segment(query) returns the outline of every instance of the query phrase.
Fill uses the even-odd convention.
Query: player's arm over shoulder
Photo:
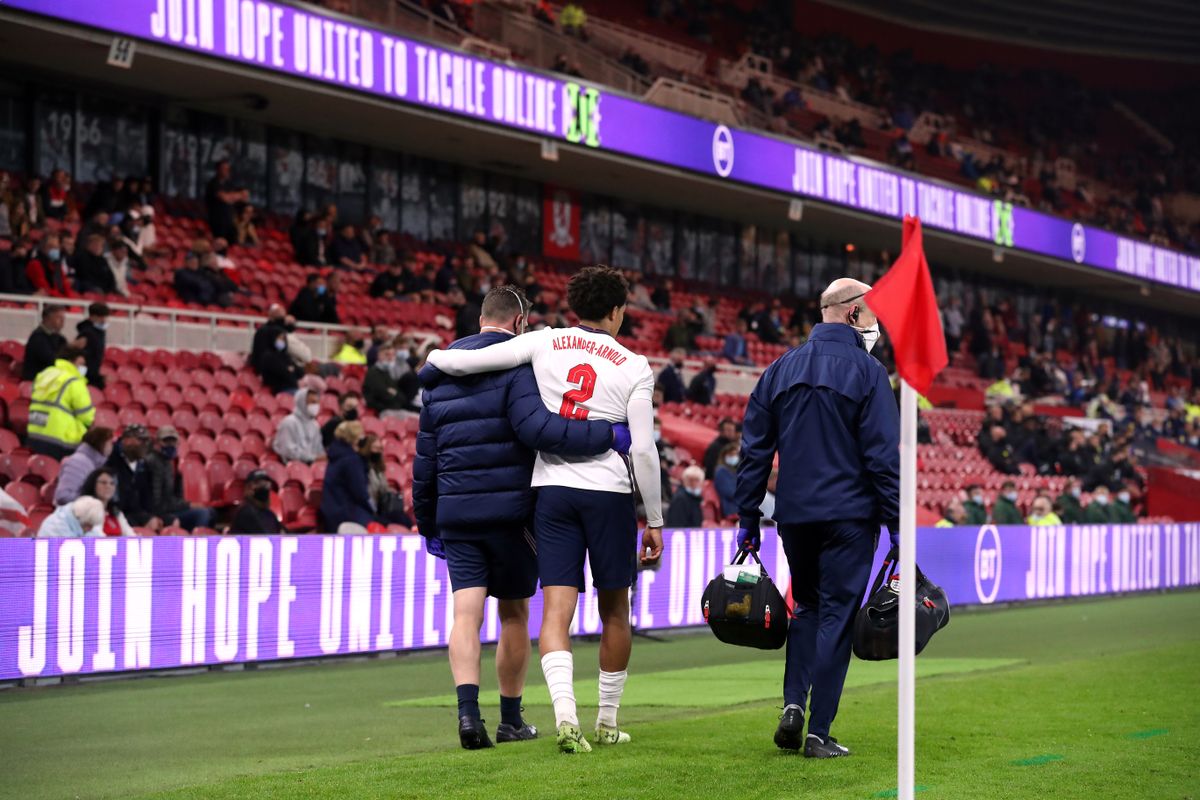
[[[530,332],[479,350],[436,350],[429,354],[427,362],[446,374],[457,376],[510,369],[530,362],[539,346],[547,337],[547,330]]]

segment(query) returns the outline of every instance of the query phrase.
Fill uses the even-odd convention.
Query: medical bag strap
[[[734,559],[730,563],[733,565],[739,565],[743,564],[749,555],[760,566],[763,576],[770,577],[762,561],[755,551],[746,549],[740,549],[735,555]]]
[[[894,566],[898,559],[898,548],[892,548],[885,558],[868,592],[868,597],[873,596],[882,586],[886,577]]]

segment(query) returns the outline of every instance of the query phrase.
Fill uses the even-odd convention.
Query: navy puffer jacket
[[[335,533],[342,523],[351,522],[365,527],[376,520],[369,498],[367,463],[349,444],[335,438],[328,451],[329,462],[324,477],[320,510],[325,526],[329,533]]]
[[[536,450],[559,455],[587,456],[601,454],[612,447],[612,425],[605,421],[569,421],[545,408],[531,367],[523,366],[507,371],[452,378],[427,365],[418,376],[425,387],[413,474],[413,501],[418,527],[422,535],[456,539],[476,539],[531,524],[535,495],[530,486]],[[488,332],[460,339],[450,346],[455,349],[479,349],[511,338],[510,334]]]

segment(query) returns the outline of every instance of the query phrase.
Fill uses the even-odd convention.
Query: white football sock
[[[565,722],[578,726],[579,723],[573,686],[573,654],[569,651],[553,651],[544,655],[541,659],[542,668],[552,701],[554,709],[556,726]]]
[[[601,670],[599,674],[599,708],[597,720],[597,724],[609,727],[617,727],[617,712],[623,692],[627,677],[627,670],[616,672],[608,672]]]

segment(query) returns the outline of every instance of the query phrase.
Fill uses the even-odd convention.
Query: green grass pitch
[[[634,743],[577,757],[559,756],[550,738],[473,753],[458,749],[449,672],[442,652],[346,663],[15,690],[0,693],[0,798],[636,798],[869,798],[895,796],[895,665],[854,662],[833,734],[856,752],[851,758],[819,763],[778,752],[770,741],[778,716],[782,655],[727,647],[705,633],[677,634],[664,642],[636,641],[622,720]],[[1200,800],[1200,592],[1181,593],[958,614],[921,657],[917,694],[917,782],[922,800],[989,800],[1007,798]],[[577,690],[586,727],[595,710],[595,645],[576,646]],[[527,718],[549,733],[553,719],[534,657],[526,698]],[[490,655],[485,662],[484,715],[492,726],[498,719]]]

